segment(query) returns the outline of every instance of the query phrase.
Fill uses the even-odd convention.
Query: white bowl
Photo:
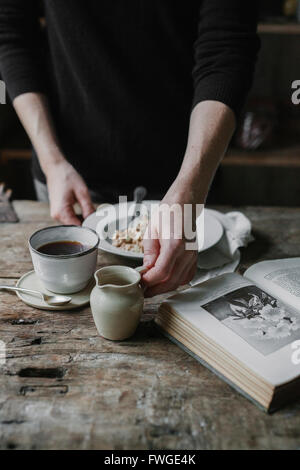
[[[114,206],[107,204],[100,205],[97,211],[89,216],[83,223],[83,227],[88,227],[96,231],[100,238],[100,243],[99,248],[103,251],[119,256],[134,260],[138,262],[142,262],[144,255],[141,253],[129,252],[117,247],[113,246],[110,239],[114,231],[116,226],[120,229],[126,228],[128,222],[127,218],[123,218],[119,214],[130,213],[130,208],[136,204],[133,202],[125,202]],[[199,253],[207,250],[219,242],[223,235],[223,227],[215,215],[215,211],[205,208],[203,216],[200,216],[197,221],[197,234],[199,246],[198,249]],[[152,205],[158,205],[160,201],[144,201],[143,203],[150,213]]]
[[[96,269],[99,239],[97,233],[91,229],[77,226],[56,226],[43,229],[36,232],[29,238],[29,247],[35,271],[37,275],[47,289],[55,293],[66,294],[70,294],[78,292],[85,288],[93,275]],[[76,241],[87,247],[84,251],[75,254],[67,255],[49,255],[41,253],[37,250],[43,245],[58,241]]]

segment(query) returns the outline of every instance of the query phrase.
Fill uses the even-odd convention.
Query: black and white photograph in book
[[[295,311],[287,307],[279,301],[255,286],[246,286],[223,296],[203,306],[202,307],[225,325],[232,330],[263,355],[267,355],[275,352],[285,346],[300,338],[300,315]]]

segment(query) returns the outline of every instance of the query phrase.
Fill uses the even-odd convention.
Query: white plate
[[[126,209],[130,214],[130,207],[134,205],[134,202],[130,202],[126,203],[116,204],[115,206],[105,205],[99,206],[97,212],[93,213],[84,221],[83,226],[90,228],[96,231],[100,238],[100,243],[99,248],[104,251],[127,258],[139,260],[143,260],[143,254],[128,252],[122,249],[115,247],[107,240],[105,235],[108,230],[110,236],[116,227],[116,214],[126,213]],[[198,239],[203,239],[202,245],[199,249],[199,252],[205,251],[218,243],[223,234],[223,227],[221,224],[209,209],[204,209],[204,236],[201,236],[203,225],[203,217],[198,219],[197,224],[197,229]],[[124,229],[127,225],[127,218],[121,216],[118,221],[119,225],[118,229]],[[159,201],[144,201],[145,207],[149,208],[151,204],[159,204]],[[114,229],[111,228],[113,225]]]
[[[70,296],[72,299],[70,303],[63,306],[50,306],[40,298],[33,295],[17,292],[18,297],[26,304],[32,307],[42,310],[54,310],[59,311],[70,310],[85,306],[89,304],[91,291],[95,285],[94,279],[91,279],[87,287],[78,293],[72,294]],[[53,293],[49,291],[43,286],[41,282],[36,275],[34,271],[31,271],[20,278],[15,286],[22,288],[39,291],[45,294],[49,295],[53,295]]]

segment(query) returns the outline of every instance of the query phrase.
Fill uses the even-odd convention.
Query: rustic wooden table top
[[[112,343],[98,336],[89,308],[69,313],[39,311],[26,306],[15,295],[0,292],[0,339],[7,344],[7,361],[0,369],[0,448],[5,449],[201,449],[300,449],[300,403],[294,404],[272,415],[266,415],[188,355],[162,336],[155,328],[153,318],[162,297],[146,301],[143,320],[135,336],[129,341]],[[252,220],[256,241],[243,251],[241,271],[255,262],[265,259],[298,256],[300,249],[300,209],[242,207],[243,212]],[[20,224],[0,224],[0,283],[12,285],[23,274],[33,269],[26,241],[33,231],[54,223],[50,219],[47,204],[19,200],[14,204]],[[115,263],[120,260],[99,254],[99,265]]]

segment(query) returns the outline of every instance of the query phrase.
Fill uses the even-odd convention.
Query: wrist
[[[185,203],[198,204],[203,204],[205,203],[209,187],[206,181],[205,175],[201,174],[201,171],[181,172],[181,170],[173,184],[173,193],[177,195],[178,199],[182,200],[184,204]]]
[[[43,157],[39,157],[41,167],[46,177],[46,178],[52,173],[55,168],[56,171],[58,166],[60,167],[65,165],[69,165],[69,164],[62,153],[58,152],[51,153],[49,152],[48,154]]]

